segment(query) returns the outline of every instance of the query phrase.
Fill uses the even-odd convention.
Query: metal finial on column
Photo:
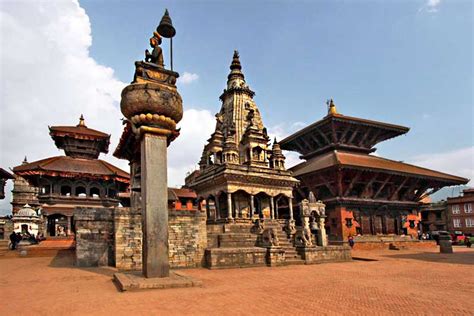
[[[171,70],[173,70],[173,43],[172,38],[175,36],[176,32],[175,28],[173,27],[171,18],[170,18],[168,10],[166,9],[164,14],[161,20],[159,25],[156,30],[162,37],[166,38],[170,38],[170,60]]]

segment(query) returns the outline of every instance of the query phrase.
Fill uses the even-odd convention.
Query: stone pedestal
[[[164,136],[145,133],[141,141],[141,180],[143,227],[143,273],[146,278],[165,277],[169,277],[168,233],[168,207],[167,202],[168,198],[167,187],[167,138]]]
[[[297,251],[302,257],[305,261],[306,264],[312,264],[328,262],[337,262],[348,261],[352,260],[351,249],[347,246],[329,246],[325,247],[315,246],[308,247],[297,247]]]
[[[280,247],[271,247],[267,248],[267,256],[266,261],[267,259],[267,265],[271,267],[276,266],[280,266],[285,264],[285,251]]]
[[[202,287],[202,281],[193,278],[180,273],[173,272],[170,272],[168,277],[152,278],[147,278],[139,273],[114,273],[114,281],[117,285],[120,291],[134,291],[150,289],[163,289],[172,288],[195,287]]]
[[[453,253],[452,243],[451,238],[449,235],[440,235],[439,237],[440,253]]]

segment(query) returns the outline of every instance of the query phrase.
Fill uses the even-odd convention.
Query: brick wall
[[[126,270],[140,270],[142,263],[142,225],[140,212],[134,211],[134,212],[129,208],[120,208],[115,208],[114,216],[115,234],[114,236],[115,240],[115,261],[117,269]]]
[[[207,245],[206,218],[204,213],[199,211],[177,210],[170,210],[168,215],[169,217],[169,255],[171,268],[184,268],[199,267],[203,265],[204,261],[204,252]],[[115,227],[115,253],[116,267],[122,270],[140,270],[142,258],[142,231],[141,214],[137,212],[133,213],[129,208],[116,208],[114,217]]]
[[[199,267],[204,264],[204,254],[207,243],[206,218],[205,213],[198,211],[174,210],[170,210],[169,215],[169,246],[170,266],[173,268],[184,268]]]
[[[114,223],[113,219],[114,209],[110,208],[76,208],[74,212],[75,225],[76,229],[76,265],[84,267],[115,265],[114,248]]]

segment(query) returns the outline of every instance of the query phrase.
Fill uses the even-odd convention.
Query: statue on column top
[[[161,47],[159,46],[162,42],[161,37],[157,32],[153,32],[153,37],[150,38],[150,45],[153,49],[151,53],[150,53],[148,49],[146,49],[145,54],[145,61],[148,62],[152,63],[160,67],[164,67],[163,57],[163,53]]]

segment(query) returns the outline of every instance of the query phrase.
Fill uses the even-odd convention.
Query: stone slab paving
[[[393,315],[397,314],[422,315],[472,315],[474,310],[474,249],[456,248],[453,255],[439,255],[433,251],[415,252],[406,250],[396,251],[356,252],[354,256],[372,259],[376,261],[358,261],[343,263],[221,270],[208,270],[204,269],[180,270],[182,274],[197,278],[203,282],[203,287],[120,293],[112,281],[115,268],[72,268],[73,259],[69,256],[30,258],[5,258],[0,261],[0,315],[32,314],[37,315],[148,315],[153,314],[172,315],[176,314],[197,315],[207,314],[216,315],[305,315],[312,314],[327,315],[348,314]]]

